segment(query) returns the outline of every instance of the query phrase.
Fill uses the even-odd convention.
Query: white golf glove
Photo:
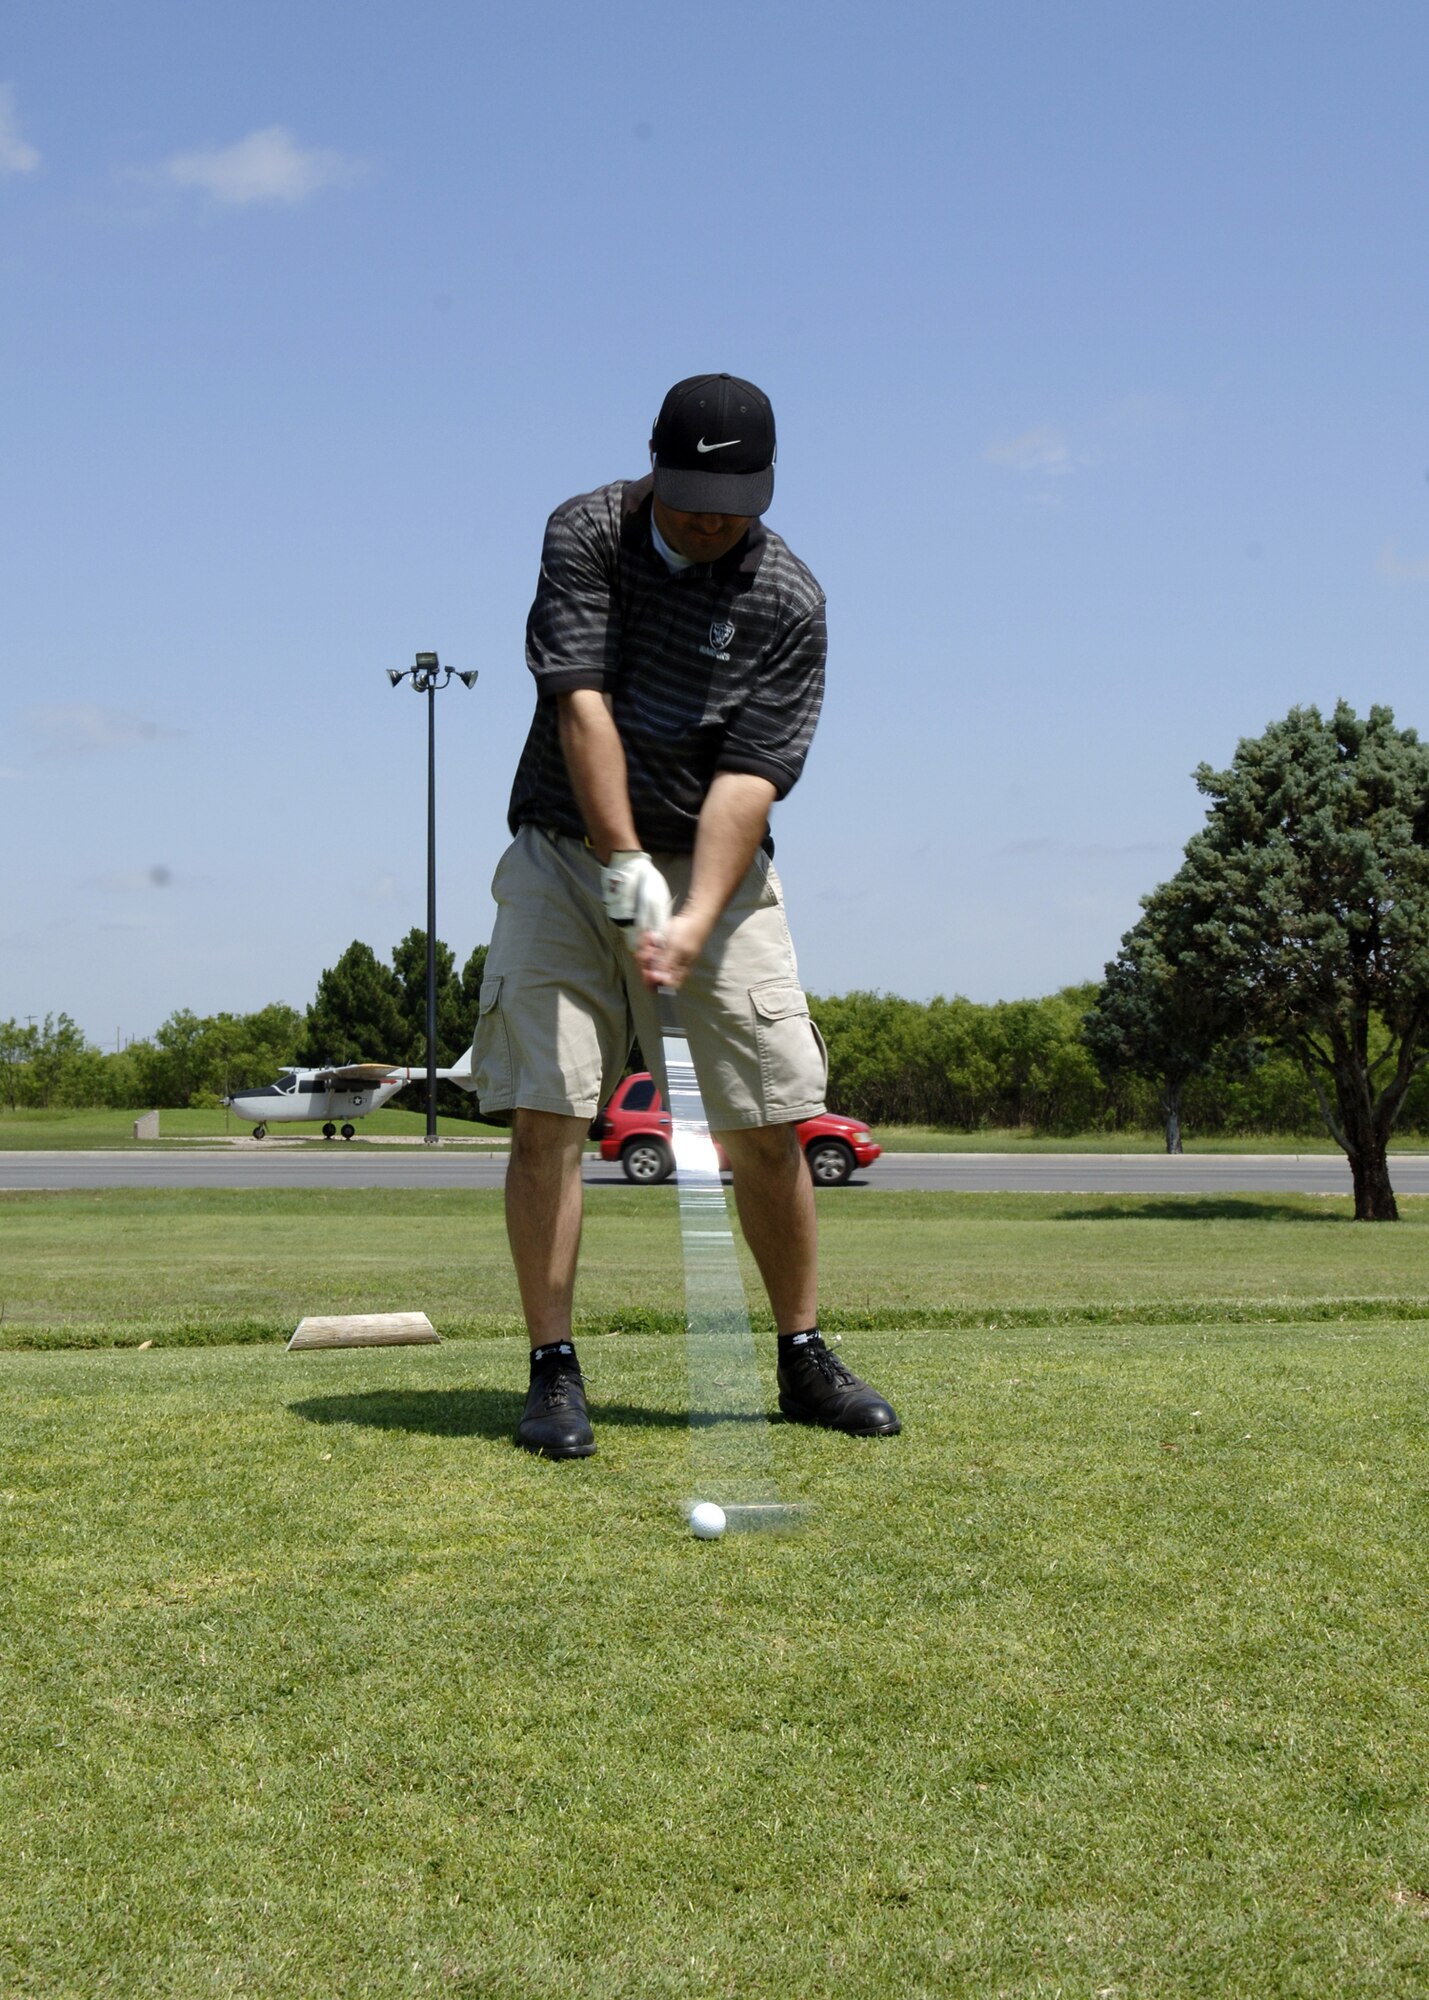
[[[623,927],[630,952],[635,953],[644,934],[651,931],[663,937],[672,913],[672,901],[667,884],[647,852],[637,850],[614,851],[601,876],[604,905],[609,920]]]

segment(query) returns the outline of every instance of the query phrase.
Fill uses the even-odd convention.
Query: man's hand
[[[689,887],[678,915],[661,924],[650,924],[648,936],[631,941],[644,984],[652,989],[665,985],[678,989],[706,947],[735,891],[747,874],[766,831],[775,789],[771,782],[754,774],[723,772],[715,776],[700,812]]]
[[[646,933],[635,953],[644,985],[652,989],[668,987],[678,991],[708,941],[709,927],[683,910],[669,920],[663,932]]]
[[[600,876],[606,916],[623,928],[629,951],[638,956],[642,942],[650,932],[662,936],[671,924],[672,902],[667,884],[648,853],[641,850],[619,850],[612,853]]]

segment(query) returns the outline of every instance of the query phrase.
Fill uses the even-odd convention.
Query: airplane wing
[[[373,1063],[357,1063],[348,1065],[321,1068],[316,1074],[322,1083],[359,1084],[373,1085],[401,1079],[402,1087],[426,1080],[426,1067]],[[475,1089],[472,1073],[472,1050],[470,1045],[454,1066],[437,1068],[436,1075],[439,1080],[450,1080],[469,1094]]]

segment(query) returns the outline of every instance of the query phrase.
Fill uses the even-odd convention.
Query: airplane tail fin
[[[469,1045],[467,1050],[449,1067],[439,1068],[436,1073],[439,1079],[450,1081],[468,1094],[473,1094],[475,1090],[475,1083],[473,1075],[474,1053],[474,1045]]]

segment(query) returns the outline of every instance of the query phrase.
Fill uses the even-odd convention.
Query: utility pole
[[[415,691],[427,697],[428,745],[427,819],[426,1004],[427,1098],[425,1145],[438,1144],[436,1104],[437,1035],[436,962],[435,703],[435,693],[456,678],[470,691],[478,680],[477,670],[461,671],[441,666],[437,653],[418,653],[413,666],[403,670],[387,669],[389,681],[394,688],[409,678]]]

